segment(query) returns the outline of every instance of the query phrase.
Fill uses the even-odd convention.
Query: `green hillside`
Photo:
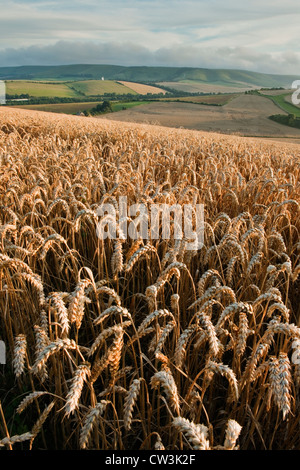
[[[150,82],[177,81],[192,80],[204,83],[243,84],[261,87],[290,87],[292,82],[300,77],[293,76],[264,74],[255,72],[239,70],[211,69],[183,67],[161,67],[133,66],[129,67],[113,65],[80,65],[46,66],[0,67],[0,80],[14,79],[33,80],[99,80],[103,77],[107,80],[118,80],[144,82]]]

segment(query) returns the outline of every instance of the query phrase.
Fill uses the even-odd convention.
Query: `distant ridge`
[[[243,70],[219,69],[213,69],[186,67],[169,67],[135,66],[101,65],[76,64],[72,65],[38,66],[0,67],[0,80],[14,80],[18,79],[27,80],[91,80],[100,79],[103,77],[107,80],[118,80],[148,82],[177,82],[185,80],[206,83],[229,85],[243,85],[257,87],[279,87],[290,88],[293,81],[300,78],[296,76],[286,75],[267,74]]]

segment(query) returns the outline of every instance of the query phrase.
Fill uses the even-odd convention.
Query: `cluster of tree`
[[[259,93],[259,91],[255,89],[256,90],[249,90],[245,91],[246,96],[247,94],[250,95],[258,95]]]
[[[270,116],[270,119],[279,123],[292,127],[299,128],[300,130],[300,118],[295,116],[295,114],[282,115],[278,114],[279,115],[274,115]]]
[[[103,114],[111,112],[113,112],[112,106],[110,101],[106,100],[102,102],[104,103],[100,103],[96,106],[88,111],[84,111],[82,112],[86,115],[95,116],[93,115]]]
[[[259,90],[285,90],[285,88],[283,87],[274,87],[270,88],[262,88]]]
[[[270,88],[261,88],[258,90],[259,89],[254,89],[245,91],[245,94],[259,94],[259,91],[264,91],[285,90],[283,87],[274,87]]]
[[[23,94],[6,94],[6,100],[21,99],[29,99],[30,97],[30,95],[26,93],[21,93]]]

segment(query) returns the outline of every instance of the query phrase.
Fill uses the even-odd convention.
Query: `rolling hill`
[[[185,67],[163,67],[131,66],[74,64],[75,65],[51,66],[31,66],[9,67],[0,67],[0,80],[14,80],[18,79],[29,80],[98,80],[103,77],[107,80],[146,82],[177,82],[189,80],[202,83],[231,84],[246,85],[252,87],[290,87],[292,82],[300,77],[295,76],[267,74],[241,70],[210,69]]]

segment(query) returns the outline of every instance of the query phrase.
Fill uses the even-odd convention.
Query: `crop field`
[[[263,90],[259,90],[259,94],[271,96],[276,96],[288,93],[292,93],[292,91],[291,90],[275,89],[261,89]]]
[[[201,92],[206,93],[241,93],[248,90],[255,89],[252,85],[247,86],[244,84],[239,85],[235,84],[215,83],[207,83],[199,81],[193,80],[188,81],[168,82],[158,82],[157,85],[163,86],[180,91],[191,93],[197,93]]]
[[[270,120],[269,116],[276,114],[285,114],[285,111],[281,109],[270,98],[263,96],[246,94],[238,95],[238,94],[222,106],[214,106],[183,102],[167,102],[163,100],[156,102],[111,114],[107,117],[111,120],[126,122],[145,123],[155,124],[168,127],[182,127],[193,130],[199,130],[245,136],[250,136],[289,139],[300,142],[300,130],[277,123]]]
[[[60,82],[60,81],[49,83],[51,82],[15,80],[17,81],[6,81],[6,91],[8,95],[25,94],[35,97],[78,97],[84,95],[88,96],[103,95],[106,93],[127,94],[137,95],[137,91],[134,88],[125,86],[125,84],[111,80],[92,80],[76,81]],[[131,84],[136,86],[140,85],[145,92],[145,86],[138,84]],[[148,87],[153,89],[156,87]],[[157,88],[155,92],[159,92]]]
[[[175,98],[161,98],[160,101],[167,101],[165,102],[171,101],[182,102],[202,104],[213,105],[219,105],[221,106],[228,103],[232,99],[237,97],[241,95],[237,93],[225,93],[223,94],[205,95],[195,96],[191,96]]]
[[[139,83],[124,81],[119,81],[116,83],[120,83],[133,90],[137,93],[143,95],[145,95],[149,93],[152,94],[156,94],[161,93],[165,95],[166,91],[160,88],[154,86],[142,84],[143,83]]]
[[[136,95],[137,93],[133,90],[122,84],[115,81],[109,80],[87,80],[85,81],[76,81],[72,82],[71,86],[76,90],[88,96],[103,95],[106,93],[129,94]]]
[[[16,81],[6,81],[6,90],[7,94],[11,95],[22,94],[28,94],[34,97],[72,97],[77,97],[78,93],[70,88],[66,84],[58,82],[48,83],[29,81],[18,80]]]
[[[6,349],[6,360],[0,366],[1,399],[0,404],[0,448],[17,450],[22,449],[74,450],[78,449],[131,450],[299,450],[300,320],[299,292],[300,270],[300,150],[299,145],[269,142],[265,140],[91,118],[85,118],[0,107],[0,338]],[[120,197],[127,197],[128,208],[137,203],[149,211],[156,205],[191,207],[195,211],[199,205],[203,208],[202,243],[191,249],[189,235],[175,237],[178,222],[171,214],[168,236],[162,236],[163,220],[158,223],[159,233],[141,229],[142,219],[130,211],[125,217],[120,205]],[[188,221],[194,229],[198,221],[193,215]],[[106,225],[109,230],[106,237],[98,236]]]

